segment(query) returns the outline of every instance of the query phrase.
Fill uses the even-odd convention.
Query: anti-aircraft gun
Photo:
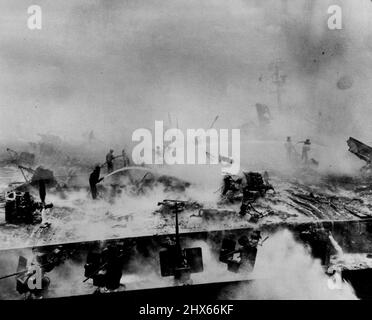
[[[235,273],[243,271],[246,272],[252,272],[254,268],[256,260],[257,252],[257,246],[262,245],[268,238],[267,236],[260,244],[261,236],[260,231],[256,230],[251,233],[248,237],[244,235],[238,239],[238,244],[241,246],[236,250],[236,241],[232,238],[225,238],[223,239],[219,257],[219,261],[227,264],[227,270]]]
[[[226,174],[225,176],[224,174],[222,186],[219,190],[221,190],[221,195],[220,193],[221,201],[223,202],[227,202],[232,203],[238,200],[241,200],[241,190],[242,178],[238,177],[234,177],[230,174]]]
[[[263,216],[263,215],[253,208],[253,203],[259,198],[265,196],[267,191],[271,190],[275,191],[273,187],[268,180],[268,175],[266,171],[263,176],[262,174],[255,172],[243,172],[246,180],[246,184],[243,188],[243,196],[242,203],[240,209],[240,215],[243,216],[250,210],[254,210],[255,214],[251,214],[251,222],[257,222],[259,218]]]
[[[25,179],[26,182],[5,192],[5,220],[9,223],[17,223],[36,224],[42,222],[42,214],[43,210],[53,208],[53,203],[45,204],[46,188],[48,186],[54,185],[56,182],[52,171],[39,167],[36,170],[18,165]],[[34,197],[29,193],[30,186],[38,187],[39,189],[40,202],[36,201]],[[31,179],[27,178],[25,172],[32,174]]]
[[[42,222],[42,216],[41,212],[45,209],[52,208],[54,204],[44,204],[40,202],[35,201],[34,197],[28,192],[10,191],[5,193],[5,219],[7,223],[13,223],[15,224],[20,223],[33,224],[37,224]]]
[[[86,282],[89,278],[93,280],[93,285],[97,287],[96,293],[100,293],[106,291],[112,291],[117,290],[120,286],[125,287],[120,282],[122,275],[124,262],[126,251],[124,245],[109,244],[101,251],[89,251],[84,267],[85,271],[83,275],[87,278],[82,282]]]
[[[180,240],[179,230],[178,215],[181,212],[185,209],[186,201],[172,200],[165,200],[157,204],[168,207],[175,215],[175,239],[173,240],[169,239],[168,243],[164,244],[167,248],[159,253],[161,272],[162,277],[174,276],[176,283],[187,284],[191,284],[191,273],[198,273],[203,271],[202,249],[200,247],[188,248],[182,248]]]
[[[275,192],[274,188],[269,182],[268,172],[267,174],[266,170],[263,174],[256,172],[243,172],[244,176],[243,177],[233,176],[229,174],[224,176],[222,186],[219,190],[221,191],[221,199],[224,199],[229,202],[233,202],[236,200],[241,200],[242,196],[242,192],[246,191],[247,194],[252,201],[253,202],[260,197],[264,197],[268,190],[272,190]]]
[[[268,182],[268,175],[266,171],[263,175],[257,172],[244,172],[244,174],[246,181],[246,187],[249,192],[252,193],[252,197],[256,199],[256,198],[265,196],[266,192],[270,190],[274,190],[273,186]]]
[[[34,248],[33,250],[34,257],[29,265],[27,258],[19,255],[17,270],[15,273],[0,277],[1,280],[13,277],[16,277],[16,289],[19,294],[24,295],[24,299],[38,299],[42,298],[47,294],[50,283],[50,278],[46,274],[52,271],[56,267],[62,264],[67,259],[67,255],[61,246],[60,246],[50,251],[45,251]]]

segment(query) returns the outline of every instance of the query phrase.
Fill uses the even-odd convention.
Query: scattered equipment
[[[12,191],[6,192],[5,213],[5,219],[7,223],[20,224],[20,223],[31,224],[37,224],[42,222],[42,217],[41,213],[43,209],[53,208],[53,203],[48,204],[44,204],[40,202],[36,202],[33,196],[29,192]]]

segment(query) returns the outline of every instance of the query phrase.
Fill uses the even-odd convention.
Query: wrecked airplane
[[[360,159],[366,162],[366,164],[361,168],[361,172],[367,174],[371,173],[371,169],[372,169],[371,165],[372,155],[372,147],[371,147],[356,139],[352,137],[348,137],[350,138],[346,141],[349,147],[349,151],[355,155]]]

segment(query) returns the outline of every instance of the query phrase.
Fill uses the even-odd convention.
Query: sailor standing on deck
[[[301,158],[304,163],[307,164],[309,159],[308,154],[310,152],[310,148],[311,144],[310,139],[306,139],[305,141],[301,141],[302,144],[303,142],[302,152],[302,154]]]
[[[41,179],[39,181],[39,193],[40,199],[43,205],[45,205],[46,191],[46,187],[45,180]]]
[[[293,154],[295,151],[295,149],[292,143],[291,138],[289,135],[286,140],[285,147],[287,156],[287,160],[290,161],[294,160],[293,159]]]
[[[113,171],[113,162],[114,158],[115,158],[113,154],[114,150],[112,148],[106,156],[107,169],[108,173],[114,172]]]
[[[123,149],[122,152],[123,163],[123,167],[126,167],[130,165],[130,162],[128,157],[125,151],[125,149]]]

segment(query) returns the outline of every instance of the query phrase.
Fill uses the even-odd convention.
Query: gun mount
[[[175,215],[175,241],[170,240],[167,244],[167,249],[160,251],[159,256],[160,260],[161,274],[163,277],[174,276],[175,281],[184,284],[191,284],[190,274],[204,271],[203,270],[202,250],[200,247],[190,248],[182,248],[180,240],[178,218],[178,214],[184,210],[186,201],[172,200],[164,200],[163,202],[159,202],[158,205],[168,206]]]
[[[16,277],[16,291],[20,294],[24,295],[24,299],[39,299],[46,295],[51,282],[49,277],[45,276],[56,267],[63,263],[67,258],[66,252],[63,250],[62,245],[50,251],[41,251],[34,248],[33,251],[34,257],[29,265],[27,258],[19,255],[17,270],[15,273],[0,277],[0,280],[12,277]]]
[[[6,192],[5,199],[5,218],[6,222],[11,223],[17,224],[21,223],[32,224],[37,224],[42,222],[42,217],[41,212],[45,209],[52,208],[54,204],[44,204],[40,202],[35,201],[34,197],[28,192],[12,191]]]
[[[120,282],[122,275],[125,255],[125,251],[123,246],[117,245],[109,245],[100,252],[98,251],[89,251],[86,262],[84,266],[85,271],[83,275],[87,278],[82,282],[86,282],[89,278],[93,280],[93,285],[97,287],[96,293],[100,293],[102,289],[103,290],[111,291],[117,289],[122,286]]]
[[[268,181],[268,174],[265,172],[264,178],[260,173],[254,172],[246,172],[244,173],[246,181],[246,184],[243,189],[243,196],[239,214],[244,217],[249,211],[255,211],[251,215],[251,221],[255,223],[264,215],[254,209],[252,204],[259,198],[265,196],[267,191],[271,190],[275,191],[272,185]]]
[[[236,250],[236,241],[231,238],[227,238],[223,239],[219,257],[219,261],[227,264],[227,270],[236,273],[241,271],[252,272],[254,268],[257,254],[257,246],[264,244],[262,243],[268,239],[266,237],[260,244],[261,235],[259,230],[251,232],[248,239],[248,237],[244,235],[239,238],[237,243],[241,246]]]

